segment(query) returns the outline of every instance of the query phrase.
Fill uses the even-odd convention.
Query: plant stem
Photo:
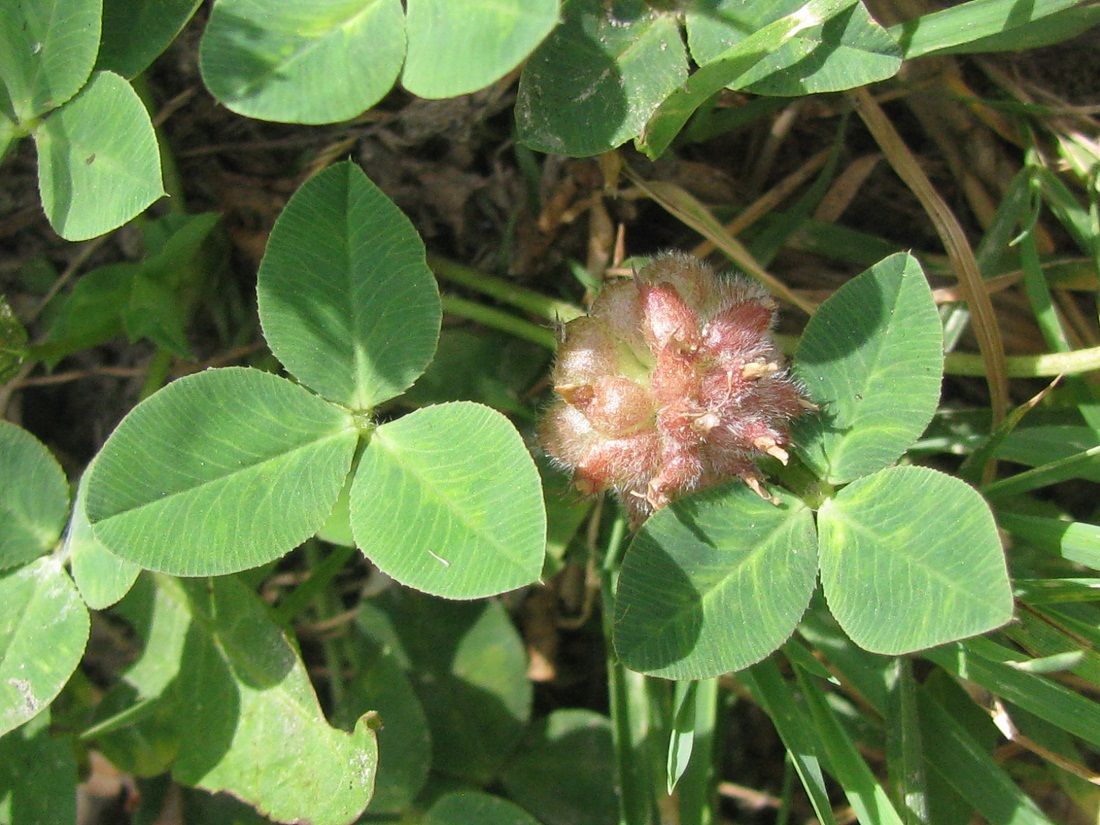
[[[313,587],[314,603],[316,613],[319,619],[324,619],[336,614],[338,607],[334,601],[332,592],[327,586],[342,564],[336,565],[334,558],[342,556],[344,562],[348,557],[341,552],[352,548],[340,548],[332,553],[322,562],[320,558],[319,543],[315,538],[305,542],[304,548],[309,569],[315,572],[324,570],[321,581]],[[337,647],[337,640],[329,636],[322,636],[321,643],[323,656],[329,676],[328,682],[331,699],[335,708],[343,708],[346,698],[346,692],[343,680],[344,662]]]
[[[158,347],[148,366],[145,379],[139,394],[139,401],[147,398],[164,385],[171,370],[173,354],[163,347]]]
[[[1038,355],[1028,355],[1006,356],[1004,360],[1005,374],[1009,378],[1053,377],[1062,374],[1077,374],[1100,370],[1100,347],[1092,347],[1061,353],[1050,353]],[[945,372],[950,375],[979,377],[986,373],[982,356],[976,354],[952,352],[945,355]]]
[[[695,704],[694,745],[689,763],[679,783],[679,803],[680,825],[710,825],[714,820],[714,747],[719,689],[717,677],[698,681],[695,690]]]
[[[153,120],[153,126],[160,158],[162,180],[168,199],[168,208],[173,214],[186,214],[186,206],[181,179],[173,156],[162,129]],[[143,400],[161,388],[167,381],[172,365],[173,353],[159,345],[147,371],[145,380],[139,394],[139,400]],[[140,74],[130,82],[149,113],[151,120],[155,114],[152,110],[152,95],[144,74]],[[197,296],[197,288],[191,296],[183,296],[182,300],[186,307],[186,317],[190,318]],[[191,267],[195,279],[201,282],[202,274]]]
[[[439,256],[428,255],[428,264],[438,278],[463,286],[555,323],[563,323],[584,314],[582,309],[566,301],[551,298],[535,291],[518,286],[506,280],[495,277]]]
[[[1019,246],[1025,291],[1047,346],[1053,351],[1064,353],[1072,350],[1072,345],[1056,313],[1051,292],[1041,265],[1036,239],[1033,230],[1021,236]],[[1100,409],[1091,388],[1081,376],[1071,375],[1066,378],[1066,385],[1074,399],[1081,416],[1095,432],[1100,432]]]
[[[278,621],[285,625],[291,624],[300,613],[323,592],[356,551],[354,546],[336,546],[325,558],[316,564],[311,563],[309,577],[280,602],[275,614]]]
[[[619,825],[658,825],[660,819],[656,803],[654,765],[650,745],[650,699],[645,676],[626,669],[615,656],[611,644],[614,609],[614,592],[625,533],[625,520],[621,510],[617,510],[601,571],[602,618],[607,657],[609,700],[620,800]]]
[[[551,330],[517,317],[507,312],[472,301],[443,294],[441,301],[445,312],[477,322],[485,326],[505,332],[519,338],[533,342],[552,351],[556,349],[557,341],[555,333]]]

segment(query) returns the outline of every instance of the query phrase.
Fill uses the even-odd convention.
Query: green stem
[[[1042,269],[1034,233],[1030,231],[1021,236],[1019,245],[1025,290],[1037,322],[1048,348],[1056,352],[1066,353],[1072,350],[1072,345],[1059,320],[1045,275]],[[1091,388],[1082,376],[1072,375],[1066,377],[1066,385],[1075,402],[1082,417],[1095,432],[1100,432],[1100,408]]]
[[[1010,378],[1023,378],[1052,377],[1062,374],[1078,374],[1100,370],[1100,346],[1059,353],[1050,353],[1038,355],[1005,356],[1005,375]],[[985,368],[981,356],[977,354],[952,352],[945,355],[945,372],[950,375],[979,377],[985,375]]]
[[[781,806],[776,816],[775,825],[788,825],[790,818],[793,797],[795,773],[794,764],[789,751],[787,751],[784,761],[784,771],[780,794]]]
[[[154,122],[154,128],[160,159],[163,186],[169,198],[169,210],[176,214],[184,214],[186,209],[181,178],[172,153],[162,130]],[[146,377],[139,395],[139,400],[143,400],[161,388],[167,381],[172,365],[172,353],[162,347],[158,347],[146,373]],[[130,82],[152,118],[152,95],[143,73]],[[182,298],[187,308],[185,314],[189,317],[198,296]]]
[[[171,352],[159,346],[149,364],[143,384],[139,394],[139,401],[150,396],[165,384],[171,369],[173,356]]]
[[[356,547],[346,546],[335,546],[331,552],[317,564],[310,564],[310,576],[281,601],[275,612],[276,619],[282,624],[290,625],[307,606],[317,599],[356,551]]]
[[[718,678],[711,678],[698,681],[695,690],[694,744],[688,765],[678,785],[679,799],[680,825],[710,825],[714,821],[715,805],[714,745],[719,695]]]
[[[443,309],[447,313],[475,321],[487,327],[496,329],[544,347],[552,351],[556,349],[557,339],[553,331],[517,317],[507,312],[472,301],[444,294],[441,298]]]
[[[614,654],[611,643],[614,609],[614,589],[625,531],[625,520],[620,510],[616,515],[601,571],[601,587],[603,630],[608,652],[607,657],[609,700],[620,800],[619,825],[657,825],[660,821],[655,792],[654,760],[650,751],[650,697],[644,675],[627,670]]]
[[[584,314],[580,308],[568,302],[551,298],[535,291],[518,286],[508,281],[438,256],[428,255],[428,264],[438,278],[463,286],[554,323],[563,323]]]
[[[336,565],[334,557],[347,561],[344,551],[356,548],[340,548],[334,551],[322,562],[320,558],[319,543],[315,538],[305,542],[304,548],[309,569],[315,573],[323,569],[328,579],[313,587],[315,612],[319,619],[329,618],[337,613],[339,609],[332,592],[327,586],[342,564]],[[328,682],[330,694],[334,707],[343,708],[346,698],[346,691],[343,679],[344,661],[337,647],[337,640],[325,635],[321,640],[322,653],[329,676]]]

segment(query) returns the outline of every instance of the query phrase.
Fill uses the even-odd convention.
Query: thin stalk
[[[1030,231],[1021,236],[1019,246],[1025,291],[1047,346],[1055,352],[1068,352],[1072,350],[1072,345],[1056,312],[1048,283],[1042,269],[1034,233]],[[1100,432],[1100,408],[1091,388],[1081,376],[1067,376],[1067,386],[1073,395],[1082,418],[1096,432]]]
[[[698,681],[695,690],[695,719],[694,744],[690,761],[678,785],[680,825],[710,825],[714,822],[715,802],[714,746],[719,694],[717,677]]]
[[[290,625],[306,607],[318,598],[356,551],[356,547],[344,546],[335,546],[331,552],[317,564],[311,564],[309,577],[280,602],[275,612],[276,619],[282,624]]]
[[[929,822],[928,793],[922,750],[915,681],[913,676],[911,660],[905,657],[896,657],[892,671],[888,676],[890,683],[887,719],[887,760],[890,790],[895,805],[906,825],[925,825]]]
[[[146,376],[139,394],[139,401],[147,398],[163,386],[166,382],[171,369],[173,356],[170,351],[162,347],[158,347],[152,358],[146,371]]]
[[[344,662],[337,647],[337,640],[329,636],[323,636],[321,640],[322,652],[329,677],[328,681],[330,697],[335,708],[342,708],[346,700],[346,691],[343,680]],[[339,612],[339,607],[335,602],[331,590],[326,586],[315,588],[314,593],[315,597],[313,601],[315,611],[319,619],[329,618]],[[305,543],[304,548],[308,565],[311,571],[315,571],[322,567],[318,540],[312,539]],[[325,561],[330,561],[335,552]]]
[[[553,331],[520,318],[507,312],[472,301],[453,296],[443,295],[441,299],[443,310],[447,313],[478,322],[484,326],[501,331],[544,347],[552,351],[556,349],[557,339]]]
[[[132,79],[132,85],[152,118],[160,159],[163,185],[168,196],[168,209],[175,214],[186,214],[186,207],[182,183],[174,158],[164,134],[152,111],[152,93],[143,74]],[[139,396],[139,401],[149,397],[167,382],[171,370],[173,354],[163,346],[158,346],[147,371]],[[186,308],[186,316],[189,318],[197,300],[199,291],[196,287],[179,296]],[[192,266],[193,284],[201,283],[204,274]]]
[[[603,630],[608,649],[607,656],[609,699],[620,802],[619,825],[657,825],[660,821],[655,792],[654,761],[649,749],[650,699],[645,677],[626,669],[615,656],[610,644],[614,612],[614,589],[625,532],[625,518],[618,510],[607,546],[601,573],[601,587]]]
[[[793,801],[794,781],[796,774],[789,750],[784,758],[784,773],[780,792],[781,805],[777,813],[775,825],[788,825],[790,818]]]
[[[1033,355],[1006,356],[1004,360],[1005,374],[1007,378],[1025,378],[1052,377],[1063,374],[1070,375],[1100,370],[1100,346],[1064,352]],[[984,358],[977,354],[952,352],[945,355],[945,372],[949,375],[979,377],[985,374]]]
[[[463,286],[554,323],[564,323],[583,314],[583,310],[569,302],[548,297],[538,292],[521,287],[508,281],[435,255],[428,255],[428,264],[438,278]]]

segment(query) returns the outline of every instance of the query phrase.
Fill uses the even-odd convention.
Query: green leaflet
[[[620,145],[638,135],[653,110],[688,77],[686,55],[675,17],[657,12],[638,0],[609,4],[599,0],[570,0],[563,9],[563,22],[530,57],[521,76],[516,106],[517,136],[532,149],[575,156],[595,155]]]
[[[304,183],[287,204],[273,228],[258,277],[257,294],[262,327],[273,353],[297,378],[323,396],[353,409],[368,409],[404,391],[421,375],[436,350],[441,314],[437,285],[426,263],[423,242],[407,217],[352,162],[334,165]]]
[[[848,89],[892,77],[901,66],[900,49],[888,33],[876,23],[862,3],[855,3],[834,17],[800,32],[737,79],[736,87],[758,94],[796,96]],[[735,0],[697,0],[687,9],[686,20],[689,46],[693,57],[700,65],[705,65],[757,30],[804,5],[804,0],[746,3]]]
[[[0,576],[0,736],[39,714],[55,698],[76,668],[84,652],[89,632],[89,614],[69,577],[54,557],[44,557]]]
[[[866,649],[880,653],[905,653],[991,630],[1012,617],[1013,603],[1003,552],[990,509],[978,493],[962,481],[924,467],[896,467],[878,472],[849,485],[822,506],[819,515],[821,581],[832,612],[851,639]]]
[[[370,715],[360,718],[351,734],[331,728],[325,720],[305,668],[294,647],[272,621],[258,598],[234,578],[225,577],[187,582],[160,577],[157,584],[186,606],[192,620],[182,653],[178,690],[185,701],[178,702],[176,719],[182,742],[172,773],[178,781],[213,791],[228,790],[277,822],[311,821],[317,825],[345,825],[360,814],[372,795],[378,754]]]
[[[43,207],[52,227],[67,241],[85,240],[105,233],[132,219],[163,194],[158,146],[148,113],[135,92],[124,79],[110,72],[97,72],[77,96],[41,122],[34,132],[39,158],[39,186]]]
[[[262,0],[223,0],[215,4],[201,42],[200,66],[204,82],[212,94],[229,109],[247,117],[289,123],[321,124],[351,119],[380,100],[398,77],[405,51],[404,18],[400,0],[284,0],[276,5]]]
[[[888,257],[849,282],[821,306],[808,325],[794,354],[793,372],[806,386],[810,399],[822,407],[821,412],[796,421],[791,442],[802,459],[821,477],[833,484],[849,481],[893,463],[923,432],[938,404],[943,366],[942,330],[928,284],[917,261],[904,253]]]
[[[407,16],[408,52],[402,74],[402,85],[412,93],[425,98],[445,98],[476,91],[499,79],[518,65],[558,23],[558,0],[468,0],[456,4],[450,0],[409,0]]]
[[[59,537],[68,508],[69,491],[67,482],[60,466],[46,447],[27,431],[5,421],[0,421],[0,570],[29,561],[51,550]]]
[[[255,567],[281,556],[316,532],[330,513],[349,469],[357,435],[349,414],[284,379],[251,369],[226,367],[178,379],[134,408],[107,441],[91,470],[86,508],[96,536],[116,555],[147,568],[180,575],[216,575]]]
[[[457,402],[424,408],[376,429],[359,463],[351,493],[351,530],[360,549],[389,576],[422,591],[450,598],[470,599],[514,589],[538,579],[545,554],[545,514],[538,471],[517,432],[501,414],[472,402]]]
[[[778,648],[791,634],[809,602],[816,578],[815,535],[811,513],[798,499],[778,491],[780,506],[765,501],[739,482],[684,498],[661,510],[646,522],[626,553],[615,601],[614,645],[619,658],[632,669],[669,678],[704,678],[749,666]]]

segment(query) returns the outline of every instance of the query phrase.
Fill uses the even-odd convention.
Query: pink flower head
[[[612,489],[620,496],[635,529],[650,513],[685,494],[738,477],[766,498],[754,459],[766,453],[786,464],[790,421],[811,407],[787,372],[770,331],[775,321],[775,304],[761,287],[744,279],[721,277],[701,261],[681,253],[664,253],[638,272],[635,278],[607,284],[587,315],[566,324],[552,378],[557,399],[547,411],[539,431],[544,450],[561,466],[571,471],[578,490],[588,495]]]

